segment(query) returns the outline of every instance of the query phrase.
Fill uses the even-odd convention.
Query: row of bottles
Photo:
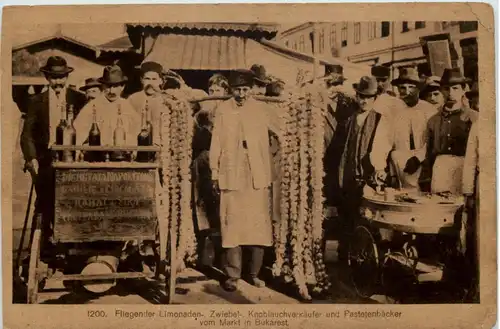
[[[72,104],[68,111],[66,119],[65,107],[63,105],[62,110],[61,120],[56,129],[56,145],[76,145],[76,131],[73,125],[74,114]],[[137,137],[138,146],[149,146],[153,145],[153,127],[151,121],[148,117],[149,111],[147,101],[142,113],[141,131]],[[118,117],[116,126],[113,135],[113,146],[126,146],[126,131],[123,124],[121,109],[118,104]],[[88,136],[88,144],[91,146],[101,146],[101,133],[98,125],[96,109],[94,104],[92,119],[92,124]],[[106,152],[98,151],[93,151],[85,153],[84,161],[93,162],[102,162],[107,160]],[[131,161],[131,156],[130,152],[115,151],[108,155],[111,161]],[[138,152],[136,161],[141,162],[149,162],[154,160],[155,152]],[[65,162],[71,162],[75,161],[75,152],[67,151],[59,152],[59,159]]]

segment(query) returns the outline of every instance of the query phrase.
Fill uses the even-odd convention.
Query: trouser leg
[[[224,272],[229,278],[234,279],[238,279],[241,277],[242,261],[242,254],[241,247],[237,246],[239,247],[229,248],[225,250],[224,268]]]
[[[252,246],[250,247],[251,253],[250,269],[250,273],[249,273],[251,278],[257,278],[259,274],[263,264],[264,255],[265,251],[264,247],[260,246]]]

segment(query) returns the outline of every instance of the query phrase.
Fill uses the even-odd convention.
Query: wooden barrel
[[[87,260],[87,264],[84,268],[81,273],[83,275],[110,274],[116,273],[117,271],[119,260],[117,257],[108,255],[99,255],[97,256],[92,256]],[[100,280],[98,281],[83,281],[83,287],[88,291],[95,293],[103,293],[109,290],[116,284],[116,280]]]

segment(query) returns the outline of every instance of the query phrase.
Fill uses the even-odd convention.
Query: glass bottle
[[[72,146],[76,145],[76,131],[73,125],[73,107],[74,106],[70,105],[67,115],[67,124],[63,132],[63,145],[68,146]],[[63,162],[73,162],[75,159],[75,151],[63,151]]]
[[[101,144],[101,134],[100,130],[98,126],[97,119],[95,104],[93,106],[93,119],[91,127],[89,133],[88,140],[89,146],[100,146]],[[96,151],[92,151],[94,152],[88,152],[88,156],[86,160],[87,161],[94,162],[98,162],[103,161],[102,152]]]
[[[126,132],[123,126],[123,122],[121,112],[121,108],[119,103],[118,106],[118,113],[117,124],[115,129],[113,133],[113,142],[114,146],[124,146],[126,143]],[[114,161],[122,161],[126,160],[124,152],[120,151],[114,151],[112,157]]]
[[[148,107],[144,108],[142,112],[141,129],[140,133],[139,133],[137,138],[138,144],[138,146],[150,146],[152,141],[148,127],[147,116],[147,108]],[[138,151],[136,160],[139,162],[148,162],[149,160],[149,152],[139,152]]]
[[[67,124],[66,110],[64,105],[60,103],[59,107],[61,112],[61,117],[60,122],[56,128],[56,142],[55,140],[56,145],[63,145],[63,133]],[[57,153],[59,154],[58,158],[62,161],[63,154],[62,150]]]

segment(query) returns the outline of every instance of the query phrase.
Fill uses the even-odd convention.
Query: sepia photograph
[[[477,20],[403,20],[393,15],[391,20],[373,20],[348,15],[315,22],[297,14],[292,21],[249,19],[202,21],[148,20],[68,22],[20,22],[9,30],[9,49],[3,43],[4,70],[11,74],[1,99],[10,119],[2,148],[9,161],[10,199],[2,200],[13,209],[7,227],[3,219],[3,236],[9,236],[11,245],[4,248],[3,265],[11,274],[4,284],[13,305],[116,305],[341,304],[346,305],[483,304],[485,289],[480,231],[496,234],[493,203],[484,227],[479,228],[480,177],[480,107],[494,114],[494,93],[483,107],[484,79],[480,62],[483,24]],[[267,320],[257,327],[285,327],[271,309],[261,309]],[[169,309],[150,309],[158,317],[175,317]],[[129,318],[129,311],[116,309],[113,316]],[[484,162],[494,165],[494,145]],[[496,272],[494,250],[487,264]],[[394,316],[390,308],[379,308],[386,318]],[[136,317],[148,317],[149,308],[143,308]],[[494,179],[487,186],[494,195]],[[496,291],[495,279],[488,283]]]

